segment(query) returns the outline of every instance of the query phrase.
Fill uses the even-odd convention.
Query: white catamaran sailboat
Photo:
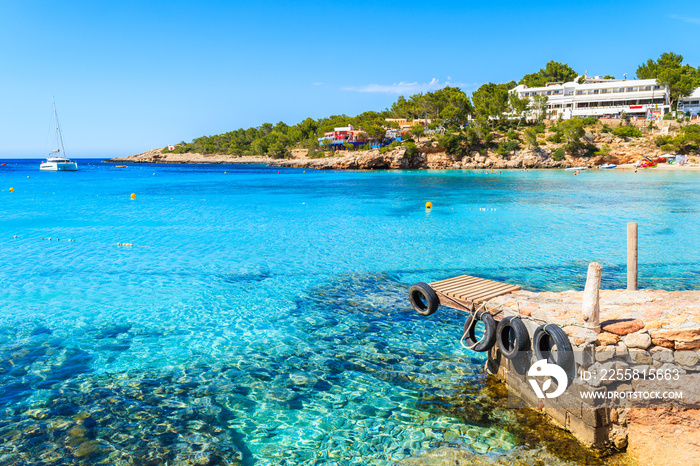
[[[49,152],[48,156],[46,161],[41,163],[40,170],[45,171],[77,171],[78,167],[76,162],[71,160],[64,156],[61,156],[61,153],[65,154],[62,137],[56,111],[55,101],[52,97],[53,103],[53,108],[55,125],[56,141],[56,149]]]

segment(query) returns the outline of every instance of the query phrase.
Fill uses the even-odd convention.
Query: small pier
[[[506,283],[465,275],[434,282],[428,284],[437,294],[441,305],[458,309],[463,311],[472,312],[474,307],[493,298],[520,290],[520,286],[511,285]]]
[[[700,422],[700,291],[682,291],[636,290],[636,275],[633,286],[626,290],[599,290],[602,269],[597,263],[591,263],[585,291],[537,292],[523,290],[520,286],[466,275],[433,282],[415,284],[408,293],[415,310],[428,317],[442,305],[467,313],[463,339],[470,350],[488,352],[487,370],[509,387],[509,406],[531,408],[543,413],[555,424],[576,436],[582,443],[609,451],[622,451],[635,442],[635,423],[644,424],[645,416],[657,424],[668,423],[675,433],[679,424]],[[688,454],[697,459],[700,455],[700,447],[689,440]]]

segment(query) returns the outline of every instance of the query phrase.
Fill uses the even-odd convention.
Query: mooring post
[[[582,311],[584,322],[598,334],[600,331],[600,320],[599,291],[602,274],[602,266],[596,262],[589,263],[589,265],[585,287],[582,300]]]
[[[627,224],[627,290],[637,290],[638,282],[638,224],[635,222],[631,222]]]

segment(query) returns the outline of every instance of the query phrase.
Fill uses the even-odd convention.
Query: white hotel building
[[[700,115],[700,86],[694,90],[694,92],[689,96],[680,98],[678,102],[677,108],[677,112],[685,114],[689,112],[691,116],[695,116]]]
[[[557,118],[568,119],[574,117],[619,117],[623,112],[631,117],[652,118],[660,118],[671,110],[669,88],[656,83],[656,79],[634,80],[620,80],[586,77],[586,84],[580,84],[576,81],[564,83],[550,83],[543,87],[536,87],[530,88],[523,84],[517,86],[510,92],[516,92],[520,98],[531,98],[536,95],[548,96],[547,113],[549,118]]]

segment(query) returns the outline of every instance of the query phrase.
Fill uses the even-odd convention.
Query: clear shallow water
[[[462,314],[444,309],[426,320],[409,311],[406,290],[413,283],[467,273],[513,282],[538,290],[582,289],[588,262],[595,260],[604,264],[603,287],[625,287],[626,222],[640,222],[640,286],[670,289],[699,288],[700,178],[696,173],[647,173],[538,171],[493,173],[448,171],[332,172],[247,166],[137,165],[120,170],[113,165],[83,162],[78,173],[40,173],[37,161],[6,161],[0,168],[0,392],[0,463],[13,464],[20,455],[27,461],[130,463],[151,461],[262,464],[388,464],[444,444],[471,448],[482,455],[512,451],[518,441],[507,432],[508,412],[484,422],[462,414],[483,381],[483,356],[460,348]],[[424,211],[427,200],[435,205],[431,212]]]

